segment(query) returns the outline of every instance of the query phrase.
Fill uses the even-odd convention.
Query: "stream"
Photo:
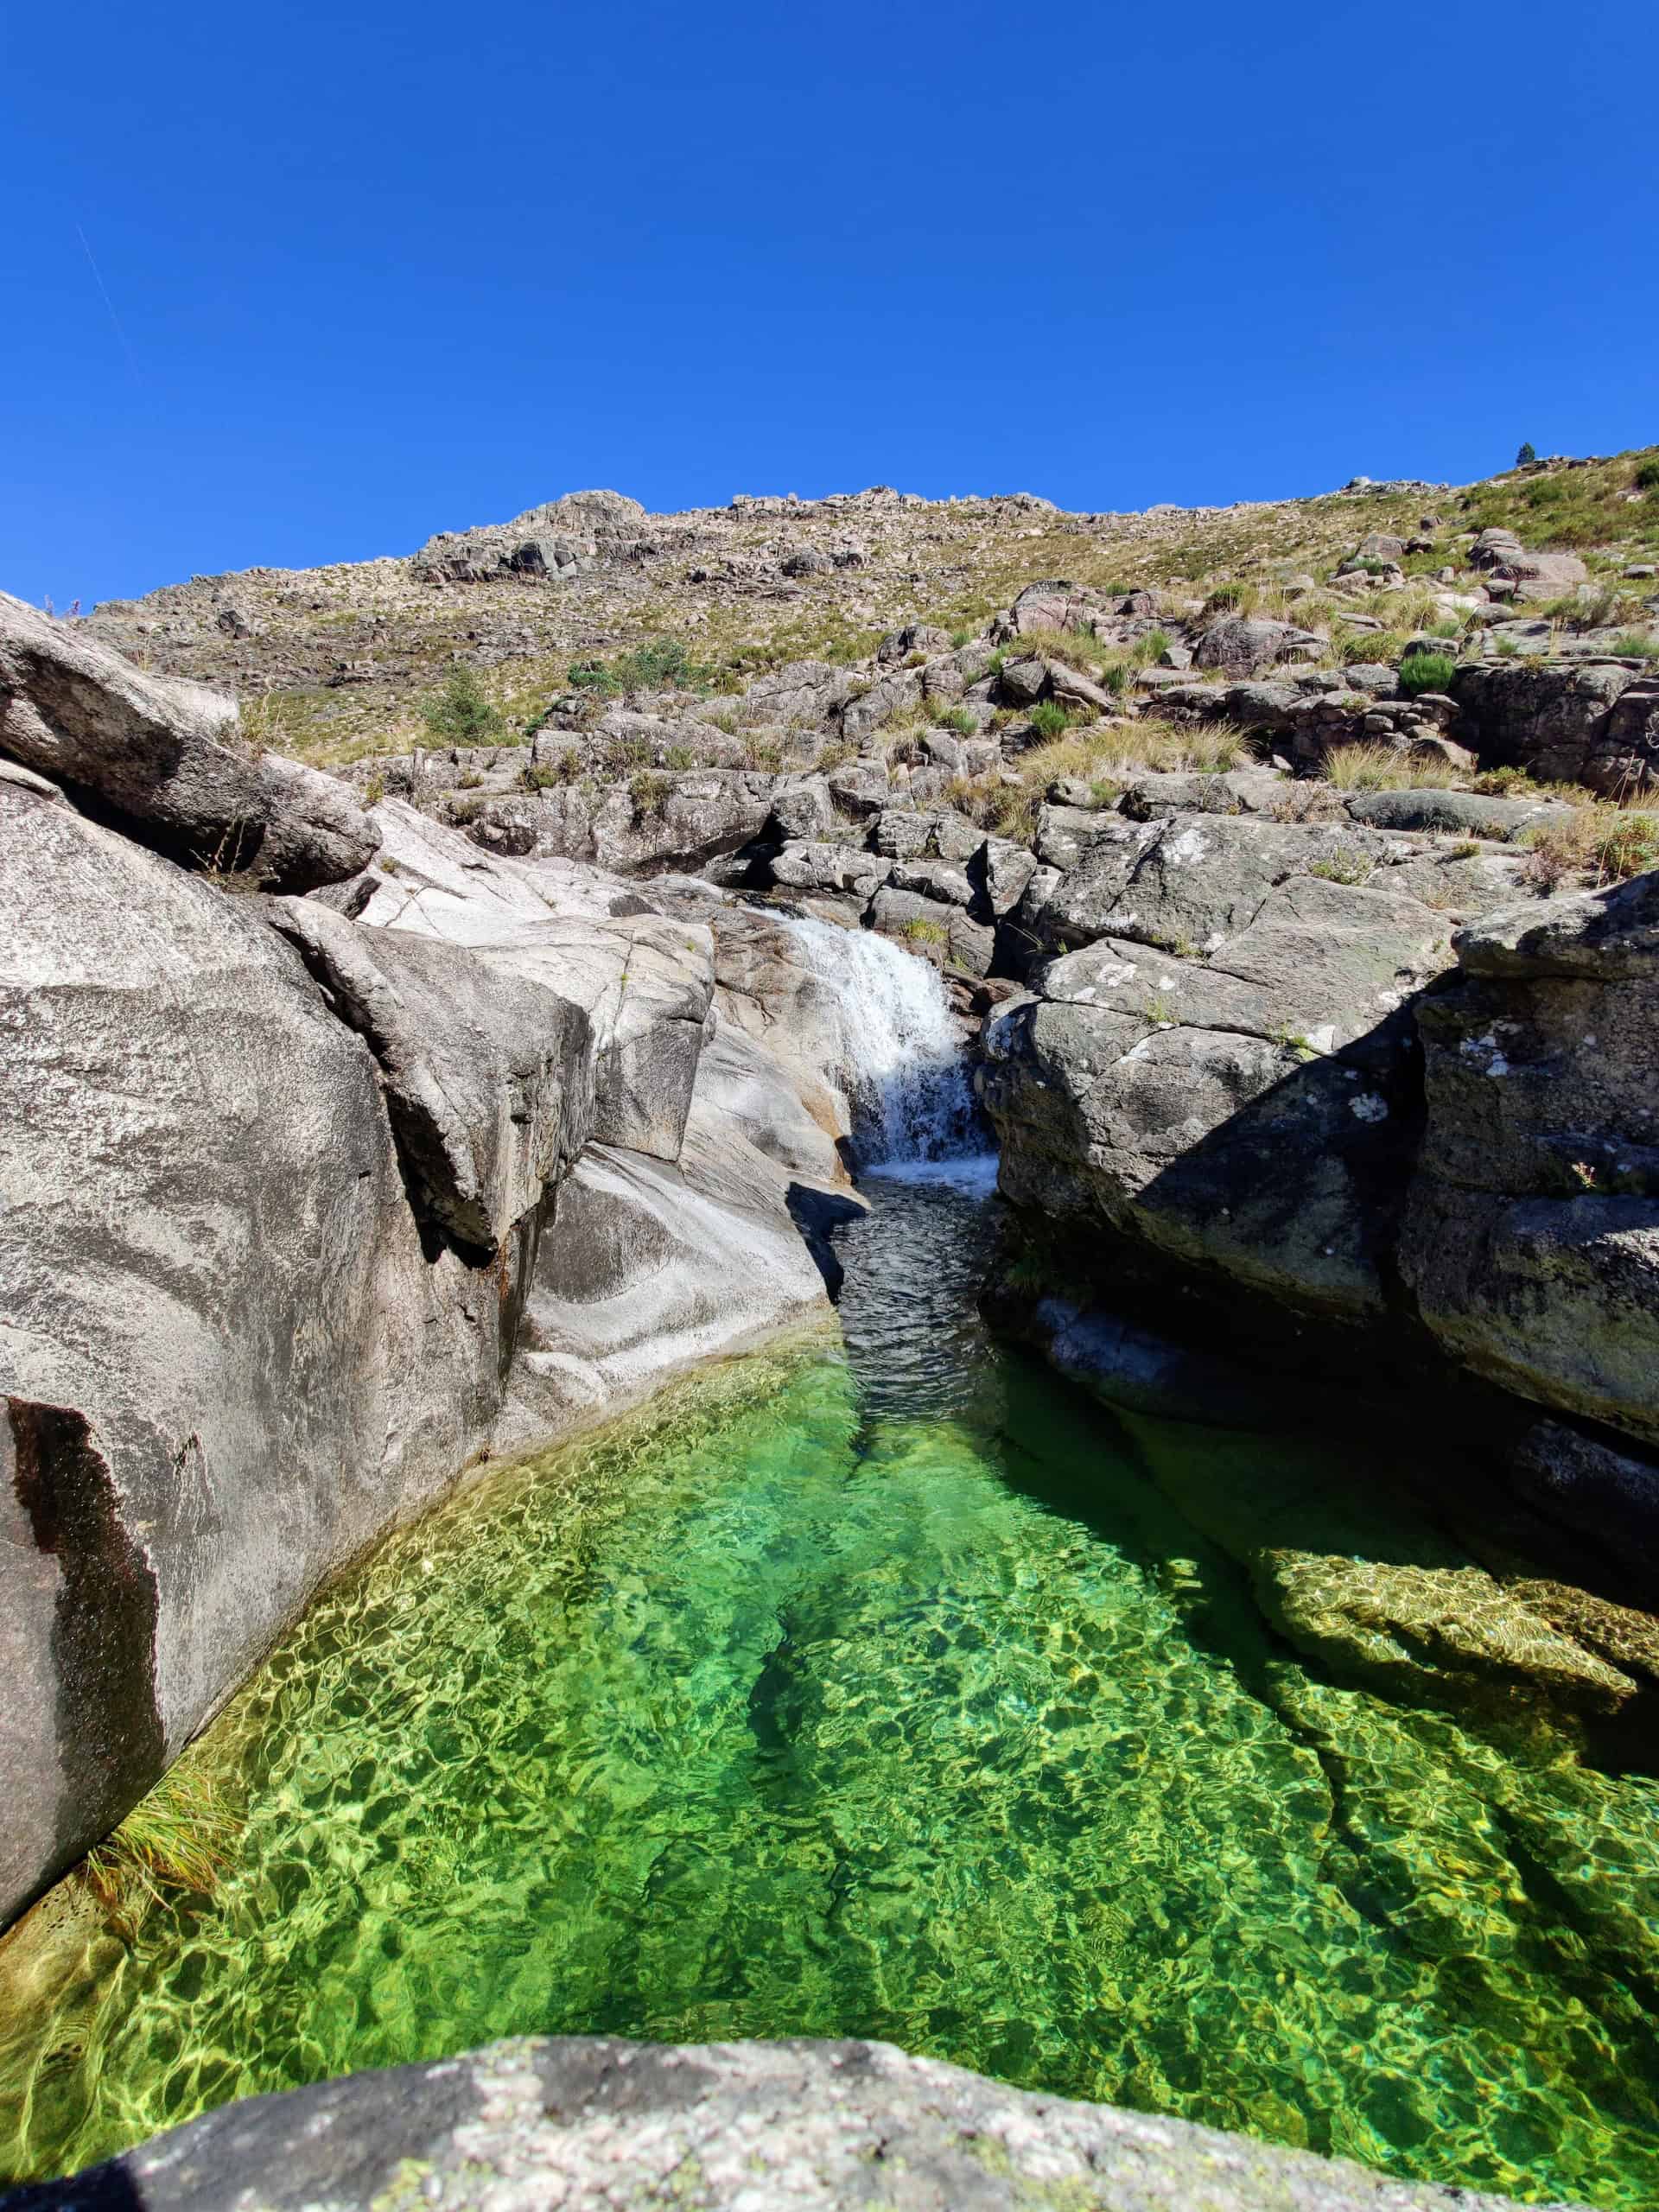
[[[1392,2174],[1630,2210],[1659,2202],[1659,1783],[1595,1769],[1566,1732],[1493,1725],[1385,1694],[1282,1639],[1225,1535],[1256,1498],[1363,1489],[1375,1443],[1274,1439],[1108,1414],[985,1332],[974,1305],[995,1203],[950,1071],[930,1088],[887,1069],[861,1105],[894,1152],[864,1183],[872,1211],[842,1234],[840,1328],[720,1364],[599,1433],[492,1474],[330,1587],[188,1758],[236,1810],[240,1836],[218,1891],[154,1904],[124,1935],[87,1927],[51,2002],[0,2033],[0,2172],[37,2176],[84,2164],[225,2100],[537,2031],[696,2040],[790,2035],[877,2037],[1029,2087],[1128,2104],[1357,2158]],[[1309,1555],[1332,1548],[1310,1507]]]

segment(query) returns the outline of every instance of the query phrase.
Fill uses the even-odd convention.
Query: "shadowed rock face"
[[[1649,874],[1612,890],[1497,913],[1458,935],[1459,983],[1421,1007],[1429,1117],[1402,1252],[1402,1268],[1429,1327],[1453,1355],[1529,1398],[1606,1423],[1650,1446],[1659,1442],[1659,878]]]
[[[1507,2199],[1387,2180],[1356,2167],[1185,2123],[1019,2091],[880,2043],[799,2041],[677,2047],[574,2037],[498,2043],[462,2058],[373,2073],[225,2107],[73,2181],[24,2189],[0,2200],[3,2212],[224,2212],[248,2203],[286,2212],[320,2204],[353,2209],[399,2201],[483,2212],[544,2207],[699,2205],[723,2212],[1065,2212],[1096,2205],[1126,2212],[1499,2212]]]

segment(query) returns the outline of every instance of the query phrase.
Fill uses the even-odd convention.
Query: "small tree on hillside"
[[[1536,461],[1537,457],[1535,449],[1530,442],[1523,442],[1517,453],[1515,466],[1519,467],[1528,465]]]
[[[499,740],[504,727],[503,716],[485,693],[474,670],[460,666],[454,671],[442,690],[423,707],[423,719],[434,740],[451,745],[471,746],[485,744]]]

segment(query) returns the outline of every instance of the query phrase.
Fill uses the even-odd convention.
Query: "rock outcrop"
[[[796,2041],[672,2047],[591,2037],[500,2042],[463,2057],[372,2073],[224,2107],[73,2180],[19,2190],[0,2200],[0,2212],[108,2212],[141,2202],[151,2212],[224,2212],[247,2203],[291,2212],[322,2203],[355,2212],[411,2196],[445,2212],[505,2212],[521,2206],[662,2205],[690,2202],[715,2212],[1034,2212],[1036,2208],[1109,2206],[1122,2212],[1504,2212],[1507,2199],[1389,2180],[1357,2166],[1179,2121],[1020,2091],[880,2043]]]
[[[86,796],[130,832],[188,867],[250,878],[273,890],[302,892],[351,876],[366,865],[378,845],[372,825],[340,783],[279,755],[238,747],[236,702],[194,683],[143,674],[110,648],[0,593],[0,753]]]
[[[533,1210],[510,1228],[491,1268],[473,1268],[445,1245],[423,1249],[368,1043],[328,1010],[296,952],[267,925],[257,900],[232,898],[58,803],[0,782],[0,971],[4,1208],[0,1221],[0,1371],[5,1395],[5,1592],[0,1629],[15,1695],[0,1720],[0,1768],[8,1811],[0,1835],[0,1915],[8,1916],[112,1826],[223,1699],[326,1573],[443,1491],[489,1434],[539,1224]]]
[[[312,899],[238,895],[83,813],[31,767],[0,773],[0,1376],[5,1530],[0,1649],[17,1692],[0,1724],[0,1920],[99,1840],[146,1789],[328,1574],[505,1444],[537,1442],[641,1393],[668,1370],[823,1309],[825,1214],[847,1206],[844,1100],[798,1051],[789,1068],[716,1003],[715,893],[691,886],[672,912],[575,863],[504,861],[396,801],[379,808],[355,855],[385,845],[378,865]],[[76,669],[81,727],[110,728],[155,700],[122,678],[101,707],[89,665]],[[5,735],[49,720],[50,687],[10,696]],[[767,987],[751,963],[747,1007],[759,1015]],[[150,827],[136,784],[123,817]]]
[[[1402,1252],[1402,1273],[1430,1329],[1454,1357],[1529,1399],[1605,1423],[1649,1446],[1659,1444],[1659,1079],[1653,1044],[1659,1029],[1659,876],[1647,875],[1611,890],[1494,914],[1458,935],[1456,986],[1424,1000],[1417,1012],[1426,1053],[1427,1126]]]

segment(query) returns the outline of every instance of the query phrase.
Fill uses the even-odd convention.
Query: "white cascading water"
[[[805,946],[811,971],[823,986],[831,1011],[838,1065],[834,1071],[854,1110],[854,1134],[869,1172],[925,1179],[934,1170],[940,1179],[985,1181],[995,1176],[995,1157],[985,1154],[957,1025],[951,1014],[942,979],[929,961],[905,951],[874,931],[803,918],[789,925]]]

